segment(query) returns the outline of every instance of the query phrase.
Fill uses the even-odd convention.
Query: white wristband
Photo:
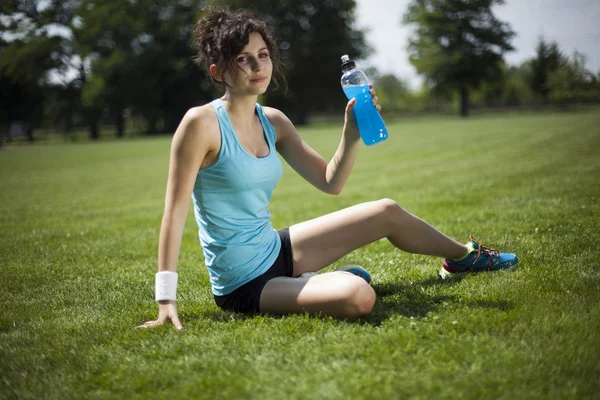
[[[155,285],[155,295],[156,301],[165,300],[176,300],[176,296],[178,277],[178,273],[171,271],[161,271],[156,274]]]

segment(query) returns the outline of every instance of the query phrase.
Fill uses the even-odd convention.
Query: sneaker
[[[371,283],[371,277],[369,273],[363,268],[357,265],[346,265],[333,271],[344,271],[349,272],[364,279],[367,283]],[[307,272],[298,276],[304,278],[309,278],[313,276],[319,274],[316,272]]]
[[[308,278],[310,277],[319,274],[316,272],[307,272],[305,273],[304,273],[298,276],[298,277],[303,278]]]
[[[371,278],[370,274],[363,268],[357,265],[346,265],[342,267],[335,270],[336,271],[344,271],[349,272],[364,279],[368,284],[370,284],[372,279]]]
[[[480,245],[474,237],[470,236],[471,241],[467,245],[469,252],[463,259],[456,260],[445,258],[439,274],[443,279],[455,277],[467,273],[486,271],[509,270],[514,268],[518,262],[518,258],[515,254],[509,253],[501,253],[496,250],[490,249]]]

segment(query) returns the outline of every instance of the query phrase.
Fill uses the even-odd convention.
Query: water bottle
[[[356,98],[356,103],[353,110],[355,114],[359,132],[364,143],[369,146],[378,143],[387,139],[388,135],[387,129],[381,116],[372,102],[372,97],[367,76],[364,72],[356,68],[355,62],[349,59],[348,55],[341,56],[342,64],[341,66],[342,70],[341,84],[345,94],[348,99]]]

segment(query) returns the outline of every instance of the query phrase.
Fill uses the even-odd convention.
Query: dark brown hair
[[[268,33],[266,25],[255,13],[245,10],[232,11],[228,8],[220,7],[206,7],[206,13],[195,25],[192,35],[192,47],[196,53],[192,60],[199,65],[205,64],[207,68],[214,64],[223,71],[230,71],[237,74],[239,68],[236,59],[248,42],[251,33],[258,33],[266,43],[273,66],[273,80],[277,89],[279,85],[278,76],[287,85],[281,66],[278,46],[272,36]],[[214,81],[222,84],[225,83],[216,80],[209,74]]]

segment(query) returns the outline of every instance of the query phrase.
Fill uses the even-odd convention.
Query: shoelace
[[[475,239],[471,234],[470,239],[471,241],[477,244],[478,248],[477,256],[473,262],[473,264],[475,264],[482,254],[488,256],[490,261],[490,265],[489,269],[492,270],[493,268],[494,262],[493,264],[494,257],[499,258],[500,254],[499,251],[482,246],[477,239]]]

